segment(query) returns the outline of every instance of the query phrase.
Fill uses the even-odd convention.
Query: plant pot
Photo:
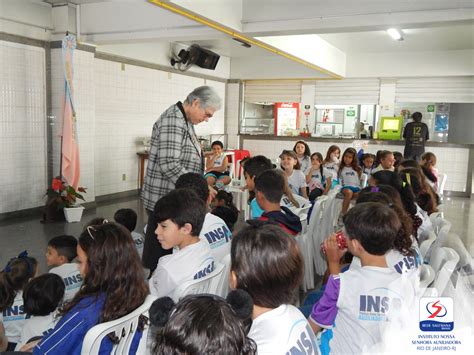
[[[80,222],[83,213],[84,207],[82,206],[77,206],[75,207],[68,207],[70,208],[65,207],[64,210],[64,214],[66,219],[68,223],[75,222]]]

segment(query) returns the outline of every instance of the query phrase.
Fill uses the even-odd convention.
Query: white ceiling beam
[[[381,30],[383,30],[389,27],[412,28],[448,25],[455,23],[470,22],[474,21],[474,11],[471,9],[451,9],[447,10],[432,10],[401,12],[350,15],[335,15],[302,19],[279,20],[252,22],[243,23],[243,32],[248,35],[253,36],[287,35],[294,34],[313,34],[355,32]]]
[[[243,7],[242,0],[202,0],[198,1],[194,0],[171,0],[170,2],[175,4],[190,11],[217,22],[240,32],[242,31],[242,15]]]
[[[82,33],[81,37],[83,41],[90,42],[97,44],[132,43],[151,41],[164,41],[171,42],[201,40],[212,40],[226,37],[224,35],[216,31],[205,26],[190,26],[186,28],[147,29],[132,31],[121,31],[97,33]]]

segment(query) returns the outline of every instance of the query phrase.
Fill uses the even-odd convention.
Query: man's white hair
[[[221,107],[221,99],[217,93],[212,87],[206,86],[201,86],[194,89],[187,97],[184,102],[187,104],[191,105],[195,100],[199,100],[201,107],[204,109],[209,107],[215,109],[217,112]]]

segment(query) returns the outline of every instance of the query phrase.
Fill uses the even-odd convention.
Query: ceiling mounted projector
[[[196,65],[202,68],[211,70],[215,70],[220,57],[219,55],[207,49],[203,48],[196,44],[194,44],[186,50],[182,49],[176,56],[175,53],[170,60],[170,64],[175,68],[181,71],[185,71],[191,67],[192,65]]]

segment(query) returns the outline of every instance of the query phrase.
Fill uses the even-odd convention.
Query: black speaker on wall
[[[216,67],[220,58],[219,55],[207,49],[203,48],[198,45],[194,44],[189,48],[190,56],[189,61],[194,64],[202,68],[206,69],[215,70]]]

